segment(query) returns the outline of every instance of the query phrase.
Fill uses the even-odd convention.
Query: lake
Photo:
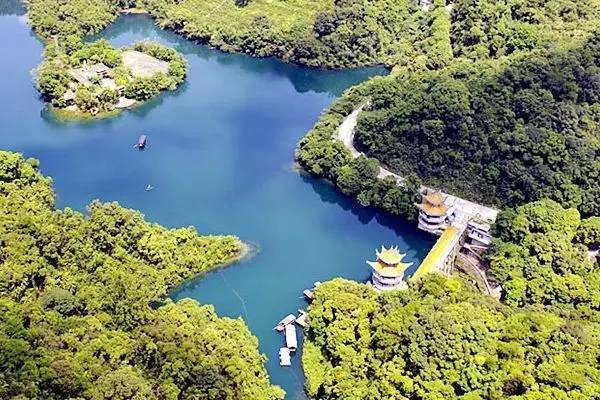
[[[201,234],[234,234],[256,246],[257,252],[251,259],[188,282],[173,293],[173,299],[189,297],[214,305],[219,315],[243,318],[260,341],[260,349],[269,359],[266,365],[272,380],[286,390],[288,399],[304,399],[300,353],[293,356],[293,368],[279,368],[277,353],[285,339],[271,328],[284,316],[306,306],[301,293],[316,281],[324,281],[339,276],[364,282],[369,276],[369,268],[364,261],[374,259],[376,246],[398,245],[415,267],[433,244],[433,239],[417,230],[413,224],[362,208],[327,184],[299,173],[293,162],[296,143],[313,125],[323,110],[347,88],[375,75],[388,73],[382,67],[343,71],[323,71],[288,65],[273,59],[254,59],[246,56],[227,54],[192,43],[172,33],[157,29],[150,18],[143,16],[124,16],[99,35],[120,46],[148,37],[180,50],[190,64],[188,81],[176,91],[163,95],[139,108],[108,120],[72,123],[56,121],[48,114],[33,85],[31,71],[41,62],[42,44],[31,32],[17,2],[2,2],[0,21],[0,41],[5,57],[0,67],[3,95],[1,118],[0,148],[19,152],[40,159],[43,173],[53,177],[59,207],[69,207],[82,211],[91,200],[115,201],[143,212],[147,219],[171,227],[194,225]],[[148,148],[143,152],[133,150],[133,146],[141,133],[148,135]],[[150,192],[143,190],[149,183],[156,188]]]

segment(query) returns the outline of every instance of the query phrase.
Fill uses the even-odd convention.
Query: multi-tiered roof
[[[366,261],[379,276],[388,278],[403,277],[404,273],[413,263],[404,263],[402,260],[406,254],[401,254],[397,247],[391,247],[388,249],[382,246],[381,250],[376,251],[377,258],[376,262]]]

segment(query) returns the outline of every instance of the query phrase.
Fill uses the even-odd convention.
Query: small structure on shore
[[[291,366],[291,355],[290,351],[287,347],[283,347],[279,349],[279,352],[280,366],[288,367]]]
[[[298,309],[298,312],[299,314],[295,321],[295,323],[302,327],[303,328],[307,326],[307,322],[306,320],[307,316],[306,311],[302,310],[303,309]]]
[[[394,289],[406,289],[407,285],[403,278],[404,278],[404,272],[414,263],[404,263],[402,260],[406,254],[401,254],[397,247],[391,247],[388,249],[382,246],[381,251],[376,251],[377,259],[375,262],[366,261],[372,267],[372,282],[373,288],[379,291],[384,291]]]
[[[274,330],[276,330],[280,332],[284,331],[285,327],[290,324],[294,322],[296,318],[293,314],[289,314],[277,324],[274,328]]]
[[[90,86],[94,83],[92,81],[96,79],[102,80],[105,79],[110,79],[110,68],[102,63],[98,63],[90,65],[84,64],[79,68],[73,69],[69,69],[68,72],[74,80],[81,84],[85,86]]]
[[[448,225],[450,219],[454,209],[445,204],[445,197],[440,192],[428,191],[423,196],[423,201],[419,208],[420,208],[418,219],[418,228],[439,236],[441,235]]]
[[[489,248],[492,239],[491,228],[490,224],[482,221],[470,220],[467,225],[467,235],[466,240],[464,247],[474,252],[479,254],[485,252]]]
[[[285,331],[286,347],[291,351],[296,351],[297,349],[297,341],[296,328],[294,324],[289,324],[285,326]]]

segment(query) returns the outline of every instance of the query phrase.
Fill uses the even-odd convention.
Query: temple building
[[[464,243],[464,247],[480,255],[484,253],[489,247],[492,241],[491,224],[480,220],[470,220],[467,225],[467,233],[466,242]]]
[[[423,200],[420,209],[418,219],[418,228],[439,236],[443,233],[451,221],[454,211],[454,207],[451,207],[445,204],[445,198],[441,193],[433,191],[429,191],[423,195]]]
[[[366,261],[372,267],[372,284],[375,289],[379,291],[391,290],[392,289],[407,289],[407,284],[403,279],[405,270],[414,263],[403,263],[402,260],[405,255],[400,253],[397,247],[392,247],[388,249],[382,246],[381,251],[376,251],[377,259],[375,262]]]

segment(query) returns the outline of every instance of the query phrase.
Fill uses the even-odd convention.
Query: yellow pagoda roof
[[[405,270],[414,263],[405,263],[401,262],[405,255],[400,253],[397,247],[391,247],[388,249],[382,246],[381,251],[376,251],[377,257],[377,261],[374,262],[366,261],[379,275],[386,277],[396,277],[403,276]]]
[[[420,209],[428,215],[433,216],[439,216],[446,215],[449,208],[448,206],[444,204],[438,205],[434,205],[428,202],[423,202]]]
[[[392,265],[400,263],[400,262],[405,255],[400,253],[397,247],[391,247],[388,249],[382,246],[381,251],[376,252],[378,259],[382,261],[387,264]]]
[[[410,267],[414,263],[400,263],[393,267],[388,266],[380,262],[372,262],[366,261],[380,276],[385,277],[399,277],[403,276],[406,269]]]
[[[435,191],[429,191],[425,197],[424,195],[424,203],[428,203],[432,205],[437,206],[442,205],[444,201],[445,200],[443,195],[439,192]]]

